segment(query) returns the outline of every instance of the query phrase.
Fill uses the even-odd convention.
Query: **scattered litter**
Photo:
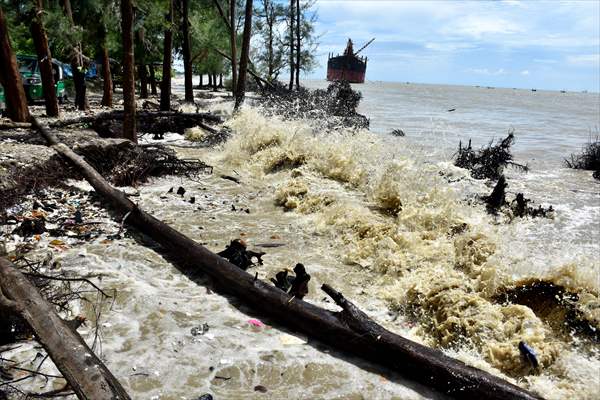
[[[208,323],[204,323],[200,326],[199,326],[191,328],[191,335],[194,336],[204,335],[208,332],[209,328],[209,327]]]
[[[185,195],[186,189],[180,186],[177,191],[177,194],[181,196]]]
[[[38,234],[46,233],[45,220],[41,218],[36,218],[32,219],[26,219],[22,221],[18,228],[13,231],[13,234],[17,234],[24,237],[27,237]]]
[[[251,319],[247,321],[249,322],[248,323],[256,327],[264,327],[265,325],[264,323],[259,320],[255,319]]]
[[[223,179],[230,180],[238,184],[240,184],[240,180],[237,178],[232,176],[226,175],[221,175],[220,177]]]
[[[259,243],[261,244],[256,244],[257,247],[269,248],[273,248],[285,246],[287,244],[285,243]]]
[[[254,387],[254,390],[262,393],[266,393],[268,391],[266,387],[262,385],[258,385]]]
[[[281,344],[287,346],[298,345],[302,345],[307,344],[307,339],[292,335],[288,334],[282,334],[279,336],[279,340]]]
[[[231,241],[229,245],[226,246],[226,249],[216,254],[218,255],[228,260],[228,261],[246,271],[250,267],[254,266],[255,262],[252,260],[255,258],[257,259],[256,263],[261,266],[263,262],[261,257],[266,253],[262,252],[256,252],[248,250],[245,241],[240,239],[236,239]]]
[[[520,341],[518,345],[519,350],[523,358],[535,369],[537,369],[539,365],[536,352],[528,345],[523,341]]]
[[[58,239],[55,239],[51,241],[49,243],[50,246],[64,246],[65,244],[62,240]]]
[[[213,396],[211,394],[205,393],[196,398],[195,400],[213,400]]]

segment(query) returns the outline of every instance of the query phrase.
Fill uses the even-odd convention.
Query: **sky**
[[[543,1],[523,0],[470,1],[348,0],[317,0],[314,8],[318,16],[316,31],[320,37],[317,52],[318,66],[307,78],[322,79],[326,76],[327,56],[329,52],[342,53],[348,38],[352,38],[356,49],[373,37],[377,39],[360,54],[368,57],[367,80],[528,88],[600,92],[600,0]]]

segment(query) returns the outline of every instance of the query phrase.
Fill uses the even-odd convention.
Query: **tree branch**
[[[225,14],[223,9],[220,3],[219,4],[219,0],[213,0],[213,2],[215,5],[217,9],[219,14],[228,30],[229,31],[231,31],[232,28],[226,15]]]

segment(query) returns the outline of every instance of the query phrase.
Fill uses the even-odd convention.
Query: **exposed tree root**
[[[470,139],[467,147],[463,147],[460,141],[459,148],[455,156],[454,164],[459,167],[464,168],[469,170],[475,179],[487,179],[498,180],[503,173],[503,169],[508,165],[516,167],[524,171],[528,171],[528,166],[519,164],[512,161],[514,156],[511,153],[510,148],[515,141],[513,132],[511,131],[506,138],[496,144],[491,140],[488,146],[477,150],[473,150]]]
[[[259,101],[261,105],[274,114],[279,115],[287,119],[305,118],[319,121],[323,121],[333,128],[339,127],[368,128],[369,124],[368,118],[360,114],[356,110],[362,97],[361,93],[352,89],[347,81],[332,82],[327,89],[309,90],[303,87],[296,91],[290,91],[284,86],[280,84],[270,88],[265,88]]]
[[[589,170],[593,171],[593,177],[598,180],[600,180],[600,140],[597,136],[596,139],[588,143],[582,150],[581,154],[571,154],[570,159],[565,159],[565,163],[568,168]]]

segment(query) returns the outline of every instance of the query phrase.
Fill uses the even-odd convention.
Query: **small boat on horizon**
[[[357,55],[375,40],[374,37],[357,51],[354,53],[352,40],[348,39],[347,45],[343,55],[338,55],[334,57],[332,52],[328,56],[327,81],[340,81],[345,80],[351,83],[364,83],[367,63],[367,57],[360,57]]]

